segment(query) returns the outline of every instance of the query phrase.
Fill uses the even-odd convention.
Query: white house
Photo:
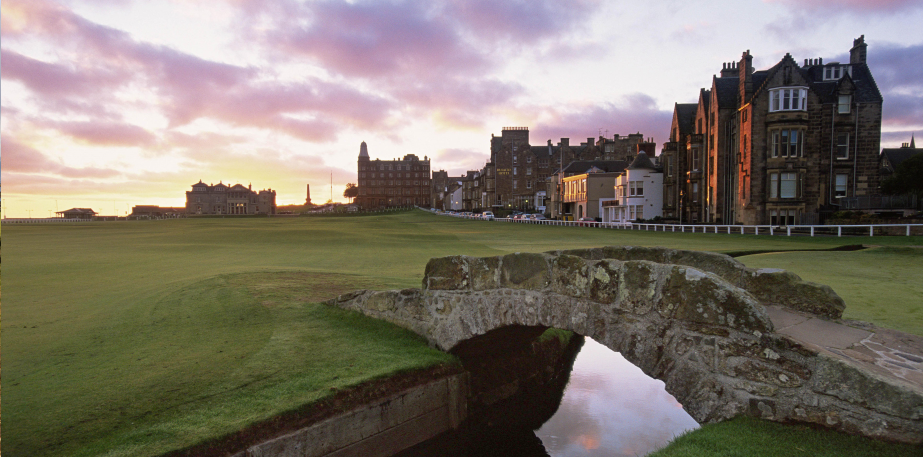
[[[651,160],[646,153],[640,152],[630,166],[622,173],[616,177],[615,188],[615,199],[600,202],[603,222],[619,224],[626,224],[639,219],[649,220],[662,215],[663,201],[663,172]]]

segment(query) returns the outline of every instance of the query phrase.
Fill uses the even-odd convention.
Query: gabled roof
[[[675,103],[674,116],[676,117],[679,130],[679,135],[683,136],[694,132],[695,117],[697,112],[698,104],[694,103],[685,104]]]
[[[923,153],[923,148],[905,148],[889,148],[883,149],[881,155],[885,157],[895,170],[904,161],[918,154]]]
[[[813,65],[806,67],[801,66],[787,53],[777,64],[765,71],[754,73],[753,77],[754,97],[766,89],[763,84],[782,68],[787,60],[791,64],[793,69],[805,80],[810,88],[818,97],[822,103],[836,103],[840,85],[854,84],[853,98],[855,102],[864,103],[881,103],[883,99],[869,69],[867,64],[847,64],[833,63],[822,65]],[[824,81],[824,69],[832,65],[850,67],[851,75],[847,73],[839,80],[830,80]]]
[[[714,78],[714,87],[719,109],[724,109],[728,108],[737,109],[737,98],[739,90],[739,77],[724,77],[722,78]]]

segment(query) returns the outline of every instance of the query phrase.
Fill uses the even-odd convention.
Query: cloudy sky
[[[923,131],[923,0],[697,0],[669,1],[431,0],[426,1],[342,0],[2,0],[0,13],[2,89],[1,151],[4,217],[47,217],[57,209],[89,207],[104,214],[123,213],[136,204],[181,206],[192,183],[239,183],[278,190],[278,204],[302,203],[309,183],[315,203],[330,198],[331,174],[334,200],[340,200],[344,184],[355,181],[359,142],[367,141],[372,158],[390,159],[410,153],[432,158],[432,167],[455,174],[482,167],[488,155],[490,135],[507,126],[529,126],[532,145],[569,136],[575,144],[590,136],[637,133],[665,142],[674,103],[696,102],[699,87],[709,87],[712,75],[750,49],[757,69],[769,68],[789,52],[799,63],[807,57],[846,62],[853,39],[865,34],[872,71],[885,98],[882,146],[897,146]]]

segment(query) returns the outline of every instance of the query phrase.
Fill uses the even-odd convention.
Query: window
[[[847,197],[847,192],[848,174],[836,174],[835,179],[835,198]]]
[[[611,143],[607,143],[606,145],[605,143],[605,152],[608,153],[613,153],[614,151],[614,147],[615,145]]]
[[[692,202],[698,202],[699,200],[699,183],[695,182],[693,183],[692,184]]]
[[[513,155],[512,157],[512,161],[515,165],[517,162],[517,158],[519,158],[515,155]]]
[[[848,159],[849,155],[849,133],[839,133],[837,136],[836,159]]]
[[[803,88],[779,88],[770,90],[770,112],[799,110],[803,111],[806,110],[806,101],[807,89]]]
[[[700,155],[699,148],[693,148],[692,151],[692,170],[697,172],[700,168]]]
[[[528,169],[527,167],[526,174],[528,175],[532,175],[532,170],[533,170],[530,166]]]
[[[629,181],[629,196],[635,197],[636,196],[643,196],[643,181]]]
[[[802,146],[803,140],[800,130],[785,129],[783,130],[773,131],[771,135],[771,157],[797,157],[802,156],[803,152]]]
[[[851,68],[848,66],[835,65],[831,65],[824,68],[824,80],[838,80],[842,77],[846,75],[851,73]]]
[[[667,176],[672,177],[673,175],[673,158],[674,157],[670,156],[666,158],[667,172]]]
[[[796,198],[796,186],[797,174],[793,172],[786,172],[780,174],[780,193],[779,191],[780,198]]]
[[[851,99],[851,95],[839,95],[838,100],[838,113],[845,114],[850,112]]]
[[[769,173],[769,198],[773,199],[778,198],[796,198],[798,193],[798,174],[795,172],[785,172],[781,173]]]
[[[532,163],[532,157],[531,155],[527,155],[526,160],[527,163]]]
[[[512,183],[512,187],[513,189],[517,189],[518,187],[518,181],[516,180],[515,179]]]
[[[795,225],[796,222],[797,210],[793,209],[787,209],[789,210],[782,209],[784,210],[772,210],[770,213],[770,221],[771,225],[784,226]]]
[[[513,167],[513,175],[517,175],[518,173],[518,167]]]
[[[532,187],[532,181],[527,181],[527,186],[526,184],[527,189],[531,189]]]

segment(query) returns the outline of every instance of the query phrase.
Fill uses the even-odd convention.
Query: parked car
[[[486,220],[494,220],[495,216],[494,215],[491,211],[486,211],[482,213],[481,217]]]
[[[595,222],[596,222],[594,218],[586,217],[582,217],[584,218],[579,218],[576,225],[584,227],[588,227],[595,226]]]
[[[546,220],[546,217],[542,214],[532,214],[531,216],[531,220],[536,221],[541,221]]]

